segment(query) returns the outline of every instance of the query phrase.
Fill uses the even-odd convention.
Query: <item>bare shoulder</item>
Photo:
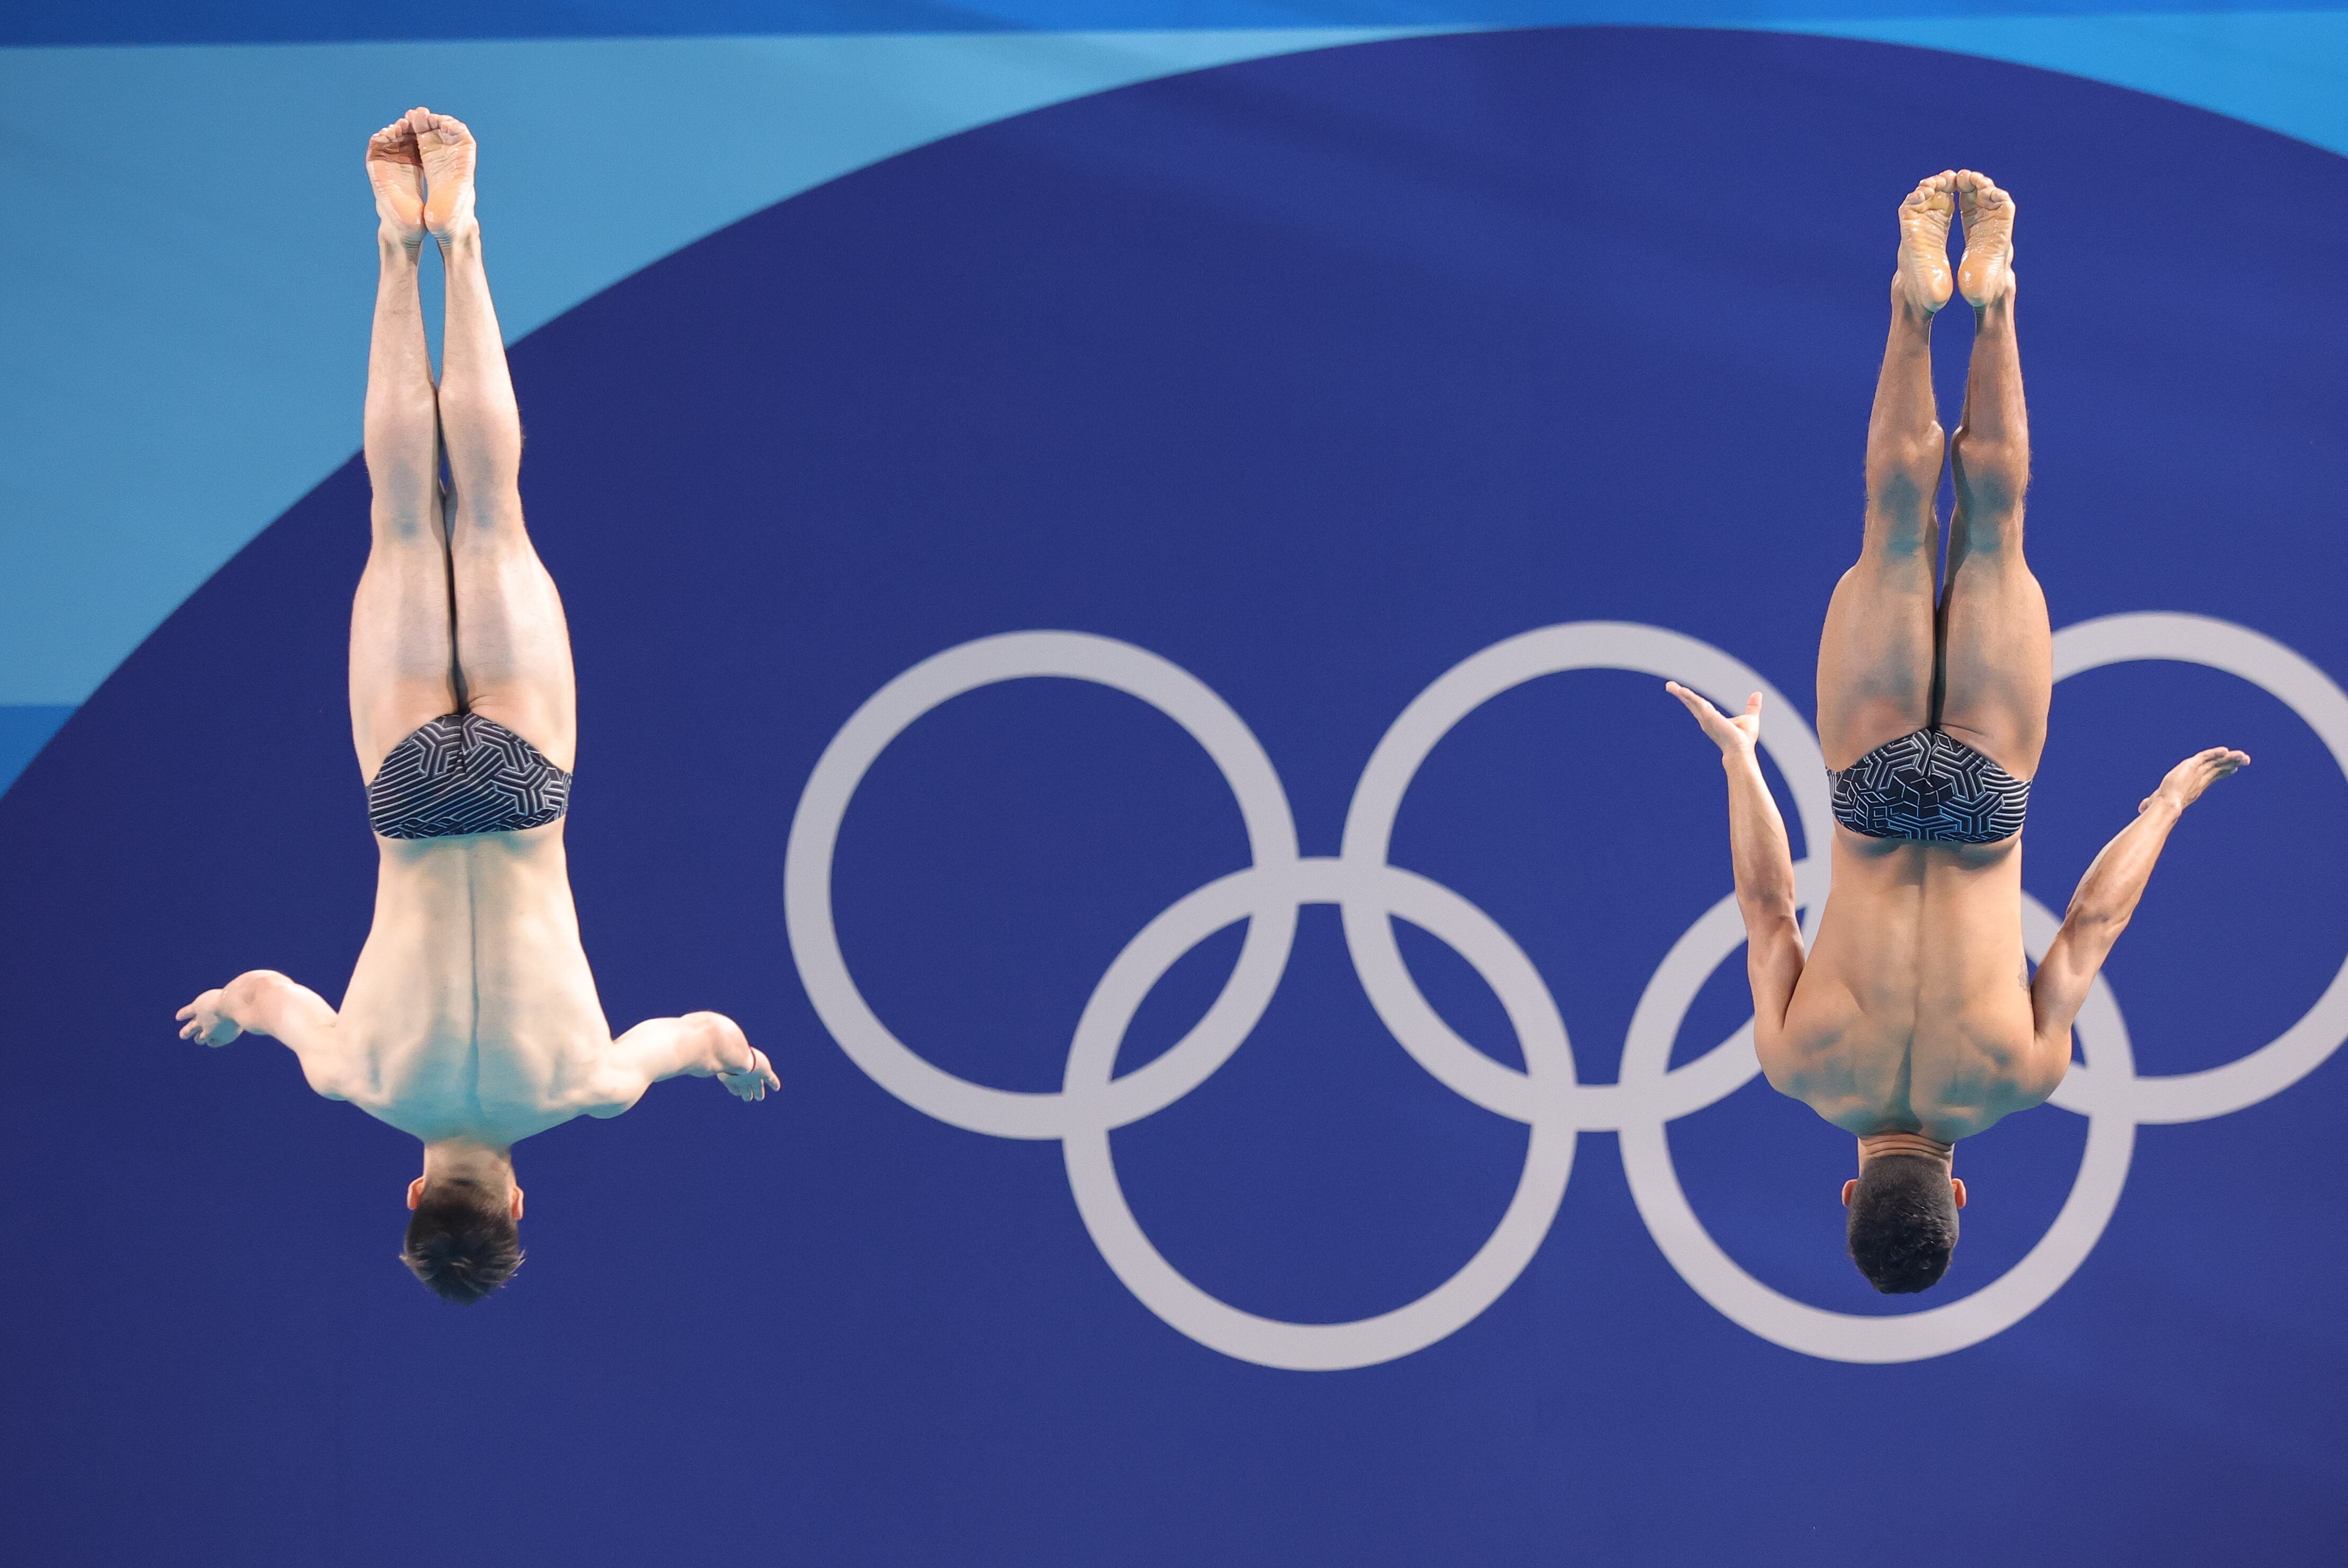
[[[1764,1071],[1780,1092],[1796,1093],[1787,1084],[1807,1078],[1846,1053],[1847,1038],[1859,1012],[1854,996],[1828,965],[1811,963],[1797,978],[1781,1024],[1768,1028],[1756,1020],[1755,1046]]]

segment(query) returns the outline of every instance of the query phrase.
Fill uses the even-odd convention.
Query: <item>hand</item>
[[[2179,811],[2197,801],[2209,786],[2249,765],[2252,759],[2245,752],[2222,747],[2209,748],[2189,757],[2172,769],[2153,794],[2139,803],[2140,813],[2163,799]]]
[[[1708,738],[1714,740],[1725,757],[1751,756],[1757,742],[1763,695],[1756,691],[1750,696],[1743,713],[1734,718],[1724,716],[1704,697],[1675,682],[1666,682],[1666,689],[1694,715]]]
[[[780,1083],[765,1054],[753,1047],[747,1047],[749,1056],[748,1065],[740,1068],[721,1068],[717,1076],[727,1091],[747,1102],[763,1099],[769,1088],[779,1090]]]
[[[221,1012],[222,990],[213,989],[201,994],[196,1000],[180,1009],[174,1016],[184,1024],[179,1032],[180,1038],[195,1040],[213,1047],[219,1047],[232,1042],[243,1032],[242,1026]]]

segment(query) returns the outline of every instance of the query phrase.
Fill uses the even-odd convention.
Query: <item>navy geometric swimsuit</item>
[[[572,777],[515,732],[475,713],[454,713],[432,719],[407,737],[388,755],[367,789],[369,822],[377,834],[395,840],[415,840],[524,830],[553,822],[566,812]]]
[[[1935,728],[1926,728],[1879,746],[1844,771],[1828,770],[1834,816],[1847,828],[1864,836],[1974,844],[1993,843],[2018,833],[2024,825],[2030,786],[1972,747]]]

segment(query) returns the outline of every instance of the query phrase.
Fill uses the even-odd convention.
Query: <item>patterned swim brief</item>
[[[1834,816],[1842,825],[1863,836],[1973,844],[1992,843],[2018,834],[2024,824],[2030,787],[1972,746],[1929,727],[1879,746],[1846,770],[1829,770]]]
[[[396,840],[414,840],[516,830],[541,826],[560,819],[566,812],[572,775],[553,764],[530,743],[498,722],[469,712],[435,717],[410,734],[390,752],[366,790],[370,825],[378,835]]]

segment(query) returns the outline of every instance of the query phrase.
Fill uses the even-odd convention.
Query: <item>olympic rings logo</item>
[[[1059,1140],[1078,1212],[1106,1262],[1136,1296],[1176,1330],[1231,1357],[1279,1368],[1332,1370],[1372,1365],[1421,1350],[1472,1322],[1508,1289],[1546,1239],[1566,1187],[1580,1130],[1614,1130],[1641,1217],[1674,1269],[1709,1305],[1764,1340],[1817,1357],[1856,1363],[1908,1362],[1950,1353],[2000,1334],[2051,1298],[2090,1253],[2118,1202],[2138,1126],[2219,1117],[2280,1093],[2348,1040],[2348,959],[2304,1016],[2275,1039],[2227,1066],[2183,1075],[2139,1077],[2116,999],[2100,978],[2075,1025],[2083,1055],[2051,1103],[2089,1119],[2087,1144],[2074,1188],[2046,1235],[2006,1274],[1962,1298],[1898,1316],[1848,1315],[1799,1303],[1756,1281],[1711,1239],[1687,1200],[1671,1160],[1667,1125],[1734,1092],[1758,1073],[1750,1023],[1692,1062],[1669,1066],[1674,1038],[1700,987],[1745,939],[1733,894],[1720,900],[1671,947],[1645,988],[1626,1034],[1618,1084],[1580,1085],[1560,1009],[1530,960],[1506,931],[1457,892],[1387,861],[1392,826],[1416,771],[1453,725],[1498,694],[1542,676],[1585,669],[1629,670],[1729,696],[1759,689],[1769,698],[1763,741],[1791,789],[1807,845],[1828,843],[1833,824],[1819,745],[1798,712],[1754,670],[1708,643],[1646,624],[1589,622],[1548,626],[1502,641],[1464,660],[1414,698],[1379,742],[1355,787],[1337,857],[1302,857],[1285,793],[1268,757],[1237,713],[1189,672],[1139,647],[1095,634],[1039,631],[989,636],[941,652],[890,681],[854,713],[822,753],[794,814],[785,874],[788,930],[807,994],[843,1051],[881,1088],[936,1119],[994,1137]],[[993,683],[1041,676],[1091,681],[1139,697],[1178,722],[1215,761],[1241,807],[1252,863],[1192,892],[1145,925],[1108,966],[1080,1016],[1058,1092],[1006,1092],[942,1072],[896,1038],[868,1006],[847,969],[834,925],[830,888],[839,828],[864,773],[898,734],[941,703]],[[1279,1321],[1235,1308],[1193,1285],[1155,1249],[1126,1202],[1112,1159],[1109,1133],[1166,1108],[1204,1082],[1244,1043],[1280,985],[1303,904],[1336,904],[1350,954],[1379,1018],[1415,1061],[1457,1095],[1530,1129],[1522,1174],[1497,1228],[1458,1273],[1413,1303],[1366,1319],[1329,1325]],[[2291,648],[2241,625],[2189,614],[2133,613],[2071,625],[2054,638],[2055,678],[2137,659],[2197,663],[2251,681],[2295,710],[2348,776],[2348,694]],[[1242,920],[1248,924],[1239,960],[1210,1009],[1169,1051],[1120,1077],[1114,1067],[1128,1025],[1156,982],[1193,945]],[[1521,1046],[1523,1070],[1505,1066],[1460,1039],[1426,1001],[1401,958],[1391,922],[1399,916],[1458,951],[1499,999]],[[1797,868],[1808,935],[1824,903],[1828,868],[1815,855]],[[2039,958],[2059,925],[2055,914],[2024,895],[2024,944]]]

